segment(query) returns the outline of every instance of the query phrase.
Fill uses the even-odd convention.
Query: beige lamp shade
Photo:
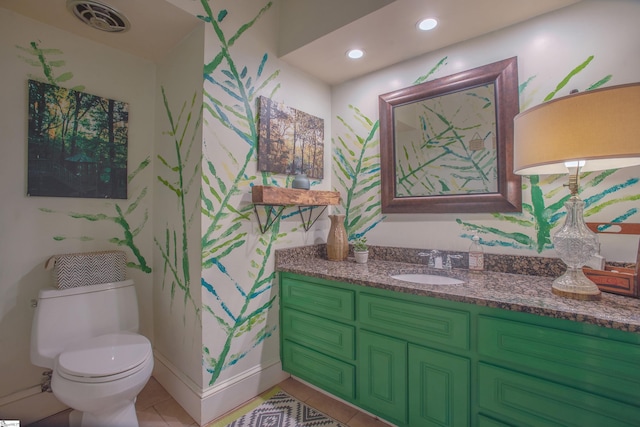
[[[640,83],[633,83],[588,91],[549,101],[518,114],[514,120],[514,173],[522,175],[563,174],[568,172],[565,162],[585,161],[582,171],[590,171],[621,168],[640,164]]]

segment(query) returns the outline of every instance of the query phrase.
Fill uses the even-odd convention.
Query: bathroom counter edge
[[[400,262],[374,260],[364,264],[357,264],[351,257],[345,261],[331,261],[318,257],[303,257],[297,260],[288,259],[280,260],[276,257],[276,271],[294,273],[324,279],[460,302],[588,323],[629,332],[640,333],[640,300],[613,294],[603,293],[601,301],[583,301],[564,298],[552,294],[551,289],[553,278],[547,277],[486,271],[482,272],[473,272],[463,269],[454,269],[450,271],[430,269],[423,265]],[[423,285],[392,279],[391,274],[425,273],[455,277],[464,281],[463,285]]]

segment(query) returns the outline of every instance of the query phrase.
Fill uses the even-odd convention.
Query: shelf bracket
[[[303,227],[305,231],[309,231],[309,230],[315,223],[326,209],[327,207],[328,206],[323,206],[322,210],[319,212],[313,221],[311,221],[312,216],[314,207],[319,207],[317,206],[309,206],[309,215],[307,220],[306,221],[303,215],[303,209],[299,206],[298,205],[298,210],[300,215]]]
[[[267,215],[264,226],[263,225],[260,218],[260,215],[258,214],[257,205],[253,204],[255,214],[258,220],[259,227],[262,234],[266,233],[269,229],[282,213],[286,206],[278,206],[278,209],[275,209],[273,205],[263,205],[267,211]]]

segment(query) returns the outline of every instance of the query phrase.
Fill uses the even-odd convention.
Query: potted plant
[[[367,262],[368,256],[368,250],[367,241],[366,237],[361,237],[354,240],[353,245],[355,259],[357,263],[363,264]]]

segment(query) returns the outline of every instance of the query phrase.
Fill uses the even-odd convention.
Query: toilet
[[[31,334],[31,362],[37,366],[52,369],[51,389],[56,398],[73,409],[69,418],[69,427],[134,427],[139,426],[134,405],[136,397],[150,378],[153,367],[152,347],[148,339],[138,333],[139,321],[137,299],[133,280],[83,286],[66,289],[45,289],[40,291]]]

